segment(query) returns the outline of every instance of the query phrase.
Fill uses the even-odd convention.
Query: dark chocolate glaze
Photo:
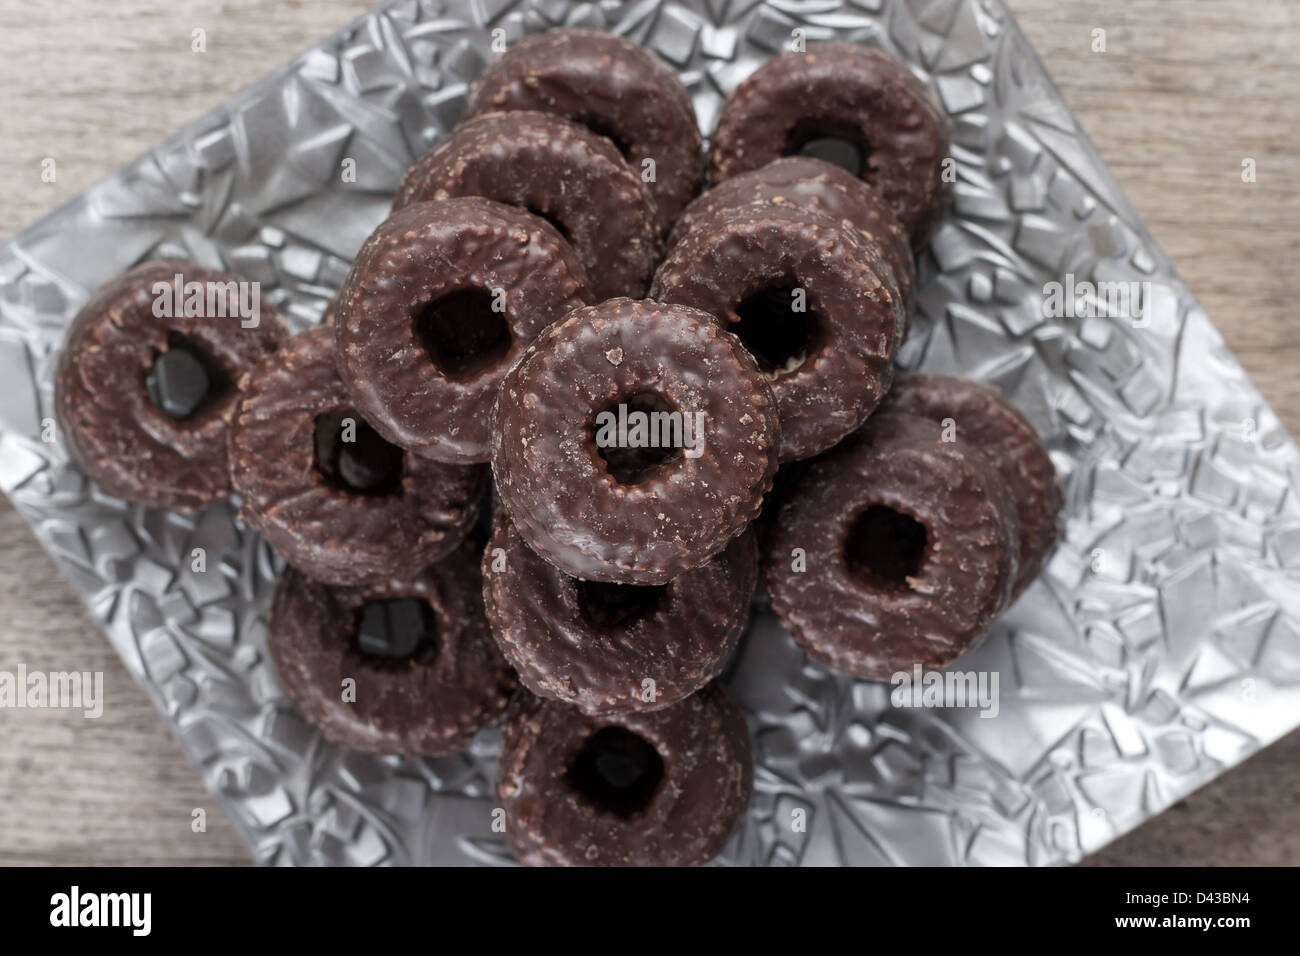
[[[881,410],[915,415],[939,423],[952,418],[957,436],[982,453],[997,468],[1016,505],[1020,535],[1018,552],[1019,570],[1012,600],[1019,596],[1037,578],[1060,533],[1060,514],[1063,504],[1063,490],[1051,460],[1033,425],[994,387],[964,379],[928,374],[900,374]]]
[[[339,370],[358,410],[386,439],[420,456],[461,464],[488,461],[491,430],[491,410],[501,377],[540,331],[578,306],[591,302],[584,272],[571,247],[548,222],[515,207],[477,197],[409,204],[386,219],[365,242],[337,299],[335,316]],[[428,304],[470,291],[491,298],[501,293],[509,347],[492,361],[463,375],[437,365],[422,340],[416,321]]]
[[[950,156],[946,119],[927,87],[901,60],[880,51],[850,44],[812,44],[805,53],[786,53],[768,61],[728,94],[711,141],[709,180],[717,183],[799,150],[802,140],[822,136],[851,138],[866,150],[863,178],[877,188],[909,233],[913,248],[921,248],[952,202],[953,183],[943,181],[943,161]]]
[[[582,124],[613,140],[638,178],[643,178],[643,160],[654,160],[655,181],[648,184],[656,204],[656,216],[660,234],[666,233],[681,210],[697,191],[701,172],[701,139],[692,102],[676,73],[641,47],[622,37],[590,30],[564,29],[532,36],[516,44],[486,68],[469,92],[465,118],[502,110],[535,110],[555,114]]]
[[[525,208],[558,226],[584,266],[596,301],[618,296],[643,297],[661,250],[654,202],[648,187],[631,169],[608,139],[561,117],[531,110],[480,115],[463,123],[409,171],[398,189],[395,210],[417,201],[445,199],[461,196],[479,196]]]
[[[730,327],[741,319],[738,309],[752,294],[777,285],[805,289],[807,312],[816,317],[817,340],[797,368],[779,371],[771,381],[778,403],[782,434],[781,461],[810,457],[830,447],[862,424],[890,387],[899,330],[906,326],[902,296],[873,244],[864,241],[857,231],[823,215],[799,208],[765,203],[721,208],[695,219],[695,226],[671,249],[652,282],[651,298],[705,310]]]
[[[708,563],[683,573],[647,595],[639,591],[618,599],[646,604],[618,608],[628,615],[593,616],[582,596],[582,585],[532,552],[505,515],[500,515],[483,561],[485,605],[496,641],[524,685],[537,695],[574,704],[585,713],[595,715],[662,709],[698,690],[720,674],[745,627],[757,578],[757,550],[752,533],[741,534]]]
[[[790,156],[780,158],[762,167],[725,180],[692,201],[679,218],[669,239],[670,248],[702,219],[707,219],[720,208],[751,204],[767,204],[797,207],[821,214],[854,227],[869,241],[875,243],[880,256],[889,267],[903,298],[905,325],[909,324],[914,310],[915,265],[906,230],[877,191],[862,180],[832,164],[812,157]]]
[[[522,537],[543,557],[567,573],[582,580],[661,585],[684,571],[704,564],[743,531],[756,514],[775,471],[779,433],[774,395],[751,357],[712,317],[690,308],[616,298],[575,312],[543,333],[503,380],[497,405],[492,464],[496,491]],[[700,457],[681,457],[652,468],[638,484],[620,484],[610,472],[595,443],[594,427],[598,414],[647,391],[660,395],[682,414],[704,413],[704,447]]]
[[[182,261],[147,262],[100,287],[67,328],[55,375],[55,406],[61,435],[74,462],[108,494],[151,507],[191,511],[230,494],[226,436],[238,396],[236,384],[246,370],[279,347],[288,337],[288,330],[271,306],[261,303],[257,328],[243,328],[239,317],[156,317],[154,283],[170,283],[179,272],[185,282],[241,282],[241,277],[198,267]],[[147,393],[146,380],[156,356],[167,350],[177,334],[199,348],[219,372],[217,386],[192,415],[177,421],[158,408]]]
[[[346,748],[387,754],[435,755],[464,750],[477,730],[496,723],[505,711],[515,687],[513,675],[492,641],[482,607],[477,550],[467,543],[446,560],[413,575],[379,581],[363,588],[344,588],[317,583],[288,567],[278,580],[268,622],[267,646],[284,689],[300,714],[322,730],[326,739]],[[356,633],[365,602],[397,598],[424,599],[433,611],[437,634],[409,659],[368,656],[357,648]],[[342,681],[355,680],[355,701],[344,701]]]
[[[520,691],[508,711],[498,771],[497,795],[506,813],[507,837],[522,862],[529,865],[592,866],[685,866],[706,864],[720,852],[746,808],[752,788],[752,755],[744,716],[717,682],[665,709],[600,718],[587,716],[567,705]],[[662,778],[645,808],[630,815],[619,815],[592,801],[574,783],[572,769],[590,736],[608,726],[626,729],[652,746],[662,762]]]
[[[883,681],[918,664],[928,668],[944,667],[983,641],[989,624],[1007,603],[1016,574],[1017,528],[1015,508],[998,473],[979,452],[961,441],[943,442],[931,422],[906,414],[875,414],[859,432],[808,467],[781,508],[763,553],[764,575],[773,608],[788,631],[812,659],[857,678]],[[880,506],[910,517],[925,528],[926,545],[918,570],[903,583],[886,585],[867,579],[853,568],[847,558],[850,532],[858,516],[871,506]],[[806,554],[806,570],[794,570],[794,549]]]
[[[351,410],[352,404],[335,369],[334,329],[320,327],[298,336],[247,374],[231,430],[230,463],[234,490],[243,497],[242,517],[292,565],[317,580],[343,585],[354,585],[411,572],[449,554],[461,542],[476,519],[488,476],[485,467],[451,465],[403,454],[399,487],[384,495],[354,494],[331,483],[317,466],[315,438],[317,416]]]

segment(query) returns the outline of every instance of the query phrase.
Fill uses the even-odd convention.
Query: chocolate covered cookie
[[[354,407],[335,369],[334,330],[325,326],[295,337],[279,352],[248,371],[230,431],[231,481],[244,500],[240,516],[292,565],[314,579],[339,585],[353,585],[410,574],[452,552],[476,520],[486,481],[486,469],[440,463],[404,452],[378,435]]]
[[[757,578],[757,552],[752,533],[741,534],[712,560],[661,585],[611,584],[578,580],[553,567],[529,548],[505,515],[501,514],[483,559],[485,605],[497,643],[525,686],[540,696],[571,703],[587,714],[601,715],[662,709],[698,690],[720,674],[745,627]]]
[[[701,169],[701,140],[692,102],[676,73],[634,42],[612,34],[580,29],[564,29],[532,36],[515,45],[486,68],[470,90],[464,117],[505,110],[534,110],[555,114],[582,124],[612,141],[637,176],[647,183],[656,202],[656,217],[660,234],[666,233],[678,214],[697,190]]]
[[[497,795],[506,815],[507,838],[522,862],[529,865],[594,866],[685,866],[706,864],[721,851],[747,805],[752,786],[752,756],[744,717],[717,682],[666,709],[599,718],[584,715],[573,707],[520,691],[508,712],[498,771]]]
[[[1018,562],[1019,568],[1013,595],[1013,601],[1035,580],[1059,536],[1063,491],[1054,466],[1034,427],[996,388],[978,382],[945,376],[921,374],[900,374],[881,411],[916,415],[934,422],[936,436],[951,422],[952,431],[967,444],[979,450],[996,467],[1016,506],[1019,530]]]
[[[946,666],[982,641],[992,620],[1008,602],[1017,573],[1018,530],[1015,507],[996,469],[973,447],[960,440],[944,441],[930,421],[909,415],[879,413],[852,438],[814,462],[798,478],[779,511],[764,550],[764,574],[773,610],[810,658],[860,679],[885,681],[898,671]]]
[[[570,245],[548,222],[514,207],[482,198],[460,198],[411,204],[394,213],[377,228],[359,252],[337,301],[336,316],[339,370],[358,411],[389,441],[420,456],[462,464],[489,460],[491,413],[500,379],[540,331],[575,308],[591,301],[585,274]]]
[[[646,184],[635,174],[609,140],[561,117],[531,110],[482,115],[464,122],[407,173],[397,193],[396,210],[417,201],[479,196],[521,207],[548,220],[568,239],[584,268],[596,300],[620,296],[643,297],[660,250],[655,203]]]
[[[478,730],[499,721],[515,688],[513,675],[492,641],[482,607],[476,550],[467,545],[445,561],[407,576],[377,581],[365,587],[345,588],[314,582],[289,567],[278,580],[268,622],[267,644],[278,675],[294,707],[332,742],[346,748],[387,754],[439,755],[464,749]]]
[[[876,243],[880,256],[891,271],[903,299],[905,321],[909,322],[914,309],[915,265],[905,229],[876,190],[840,167],[814,157],[789,156],[775,160],[758,169],[737,175],[718,184],[697,198],[685,209],[675,225],[669,241],[669,248],[702,220],[709,220],[719,209],[750,204],[768,204],[805,209],[854,226],[867,240]]]
[[[785,53],[766,62],[727,96],[710,144],[709,181],[718,183],[829,138],[849,145],[855,153],[854,172],[877,189],[909,233],[914,248],[921,248],[951,203],[953,186],[942,167],[950,152],[946,120],[926,85],[900,60],[880,51],[846,43],[813,44],[803,53]]]
[[[779,436],[774,395],[750,355],[711,316],[687,307],[617,298],[579,310],[545,331],[504,378],[497,404],[492,463],[496,491],[523,539],[542,557],[570,575],[587,581],[660,585],[718,555],[755,515],[775,471]]]
[[[86,474],[109,494],[151,507],[191,511],[230,494],[227,433],[238,394],[236,383],[247,369],[277,349],[289,335],[276,311],[260,301],[260,288],[232,274],[201,268],[187,262],[146,262],[101,287],[68,325],[55,374],[55,406],[61,434],[71,457]]]
[[[867,242],[855,229],[807,209],[766,204],[722,207],[695,219],[693,227],[673,247],[654,278],[651,295],[657,300],[690,306],[712,314],[736,334],[772,382],[781,421],[781,461],[805,458],[829,448],[860,425],[875,408],[892,382],[893,360],[905,319],[904,303],[891,270],[884,264],[874,243]]]

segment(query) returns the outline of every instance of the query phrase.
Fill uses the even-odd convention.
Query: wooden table
[[[1300,436],[1300,324],[1289,311],[1300,298],[1297,249],[1300,244],[1300,62],[1300,3],[1273,0],[1008,0],[1031,40],[1152,231],[1291,432]],[[292,55],[364,11],[366,0],[51,0],[0,0],[0,236],[22,228]],[[0,521],[0,669],[104,671],[107,707],[98,721],[59,711],[0,711],[0,864],[83,863],[128,864],[245,863],[248,857],[140,689],[132,681],[70,588],[13,510],[3,502]],[[1247,762],[1093,858],[1108,864],[1300,864],[1300,736],[1297,732]],[[1239,172],[1244,157],[1257,159],[1258,183],[1243,185]],[[209,808],[207,833],[191,833],[191,810]],[[191,53],[191,32],[201,26],[207,33],[207,53]],[[41,161],[57,159],[57,183],[42,184]],[[1107,53],[1091,52],[1093,29],[1107,31]]]

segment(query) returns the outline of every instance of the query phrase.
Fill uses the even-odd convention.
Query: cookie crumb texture
[[[747,624],[758,573],[757,548],[751,531],[734,539],[725,550],[700,567],[684,572],[663,585],[630,585],[583,581],[569,576],[539,557],[524,541],[508,518],[501,512],[484,558],[485,603],[495,639],[525,686],[539,696],[570,703],[589,715],[602,715],[663,709],[699,690],[721,673]],[[504,567],[497,569],[494,555],[504,555]]]
[[[1018,569],[1018,524],[1014,502],[993,465],[973,445],[943,441],[938,423],[898,413],[877,415],[857,434],[798,474],[766,543],[764,573],[774,612],[808,655],[826,666],[861,679],[883,681],[918,664],[927,669],[944,667],[983,641],[990,623],[1007,605]],[[792,560],[797,551],[806,555],[806,564]]]
[[[383,754],[438,755],[463,750],[478,730],[499,722],[515,689],[515,678],[492,641],[483,611],[476,550],[468,542],[452,557],[418,574],[384,580],[359,588],[342,588],[316,582],[288,568],[278,580],[268,622],[268,648],[284,689],[300,713],[320,728],[328,740],[344,747]],[[410,655],[402,657],[366,653],[359,641],[365,609],[373,603],[400,600],[413,599],[427,604],[434,626]],[[347,680],[354,682],[352,695],[347,694]]]
[[[940,375],[912,373],[899,376],[882,410],[920,416],[941,424],[950,421],[957,437],[980,451],[996,468],[1015,502],[1019,528],[1018,561],[1020,566],[1012,600],[1020,596],[1038,576],[1060,535],[1060,515],[1064,502],[1063,490],[1055,468],[1033,425],[996,388],[978,382]]]
[[[407,172],[398,191],[394,210],[418,201],[477,196],[510,204],[545,218],[569,241],[586,271],[596,301],[619,296],[643,297],[660,253],[655,202],[649,190],[608,139],[564,118],[531,110],[485,114],[465,122]]]
[[[727,179],[702,194],[685,209],[675,225],[668,244],[670,249],[686,235],[724,209],[748,205],[770,205],[779,209],[801,209],[853,227],[864,241],[874,245],[902,295],[903,303],[904,335],[914,310],[915,264],[909,244],[908,232],[878,192],[871,186],[840,167],[819,159],[803,156],[790,156],[777,159],[760,168]]]
[[[746,204],[720,207],[700,218],[670,251],[652,283],[652,296],[661,301],[689,306],[717,317],[759,360],[777,400],[781,432],[780,460],[804,459],[829,448],[863,423],[887,392],[894,374],[893,360],[906,326],[902,295],[877,246],[854,229],[819,213],[792,206]]]
[[[347,481],[347,468],[334,476],[317,435],[322,424],[336,435],[351,422],[358,436],[365,436],[369,426],[355,408],[335,369],[334,329],[318,328],[298,336],[248,374],[231,432],[231,473],[235,491],[243,497],[241,515],[294,567],[318,580],[333,584],[354,585],[415,572],[454,551],[477,519],[487,480],[485,467],[444,464],[394,449],[398,456],[392,483],[378,486],[381,493],[366,493]],[[356,461],[360,479],[369,460]]]
[[[508,712],[498,771],[497,795],[505,811],[507,836],[519,859],[528,865],[607,866],[685,866],[706,864],[721,851],[747,804],[752,788],[752,754],[744,717],[720,684],[714,683],[677,704],[659,711],[602,718],[590,717],[569,706],[520,691]]]
[[[488,461],[493,407],[501,377],[543,329],[591,299],[586,274],[570,244],[545,220],[509,205],[477,197],[413,203],[390,215],[364,243],[339,296],[335,316],[339,372],[357,408],[387,440],[417,455],[458,465]]]
[[[666,234],[682,209],[698,190],[702,169],[702,141],[692,101],[676,72],[639,46],[625,38],[591,30],[569,29],[534,35],[512,46],[484,70],[469,91],[464,118],[501,110],[537,110],[555,114],[585,125],[611,140],[637,176],[653,167],[654,179],[649,185],[656,204],[656,219],[660,234]]]
[[[953,184],[944,177],[943,162],[951,156],[946,118],[926,85],[902,61],[879,50],[843,43],[812,44],[804,53],[789,52],[772,58],[737,86],[726,98],[713,135],[709,167],[709,181],[718,183],[798,151],[810,141],[820,138],[840,139],[852,145],[863,160],[857,174],[878,190],[908,231],[914,248],[921,249],[952,202]]]
[[[574,578],[630,584],[661,584],[708,561],[740,533],[756,515],[775,472],[779,435],[774,396],[750,355],[712,317],[697,310],[653,302],[617,299],[576,311],[543,333],[504,378],[497,404],[492,464],[496,490],[521,536],[544,558]],[[681,451],[625,470],[610,463],[612,449],[597,446],[596,421],[601,414],[634,409],[638,402],[681,416],[682,425],[700,423],[698,457]],[[615,367],[606,355],[621,350],[622,361]]]
[[[200,282],[205,290],[237,287],[241,277],[174,260],[142,264],[99,288],[68,326],[55,372],[55,406],[61,434],[71,456],[85,473],[109,494],[150,507],[192,512],[229,495],[228,432],[238,397],[237,381],[250,368],[280,347],[290,336],[279,315],[267,305],[260,305],[256,327],[245,327],[237,314],[211,315],[198,315],[155,315],[156,284],[171,289],[178,274],[183,285]],[[201,369],[202,383],[181,373]]]

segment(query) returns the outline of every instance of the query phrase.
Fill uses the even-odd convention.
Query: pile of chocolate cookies
[[[855,45],[827,44],[775,57],[729,94],[713,134],[702,196],[703,147],[690,98],[673,72],[635,44],[606,34],[564,29],[526,39],[495,60],[473,86],[463,122],[405,175],[391,214],[365,242],[320,327],[293,337],[269,308],[253,327],[206,307],[203,292],[240,279],[182,263],[147,263],[103,287],[71,324],[57,372],[56,408],[73,458],[110,493],[155,507],[192,510],[233,493],[245,519],[285,560],[268,620],[269,650],[289,698],[334,743],[384,754],[442,754],[464,748],[479,729],[506,719],[497,790],[511,844],[524,863],[681,865],[705,863],[720,852],[749,799],[753,767],[745,719],[717,680],[744,631],[760,572],[779,618],[812,658],[861,679],[884,680],[917,664],[940,668],[980,642],[993,618],[1032,582],[1054,542],[1063,495],[1035,429],[993,389],[961,380],[893,371],[914,308],[915,260],[952,198],[945,120],[925,87],[900,60]],[[162,287],[179,302],[196,289],[196,309],[158,310]]]

